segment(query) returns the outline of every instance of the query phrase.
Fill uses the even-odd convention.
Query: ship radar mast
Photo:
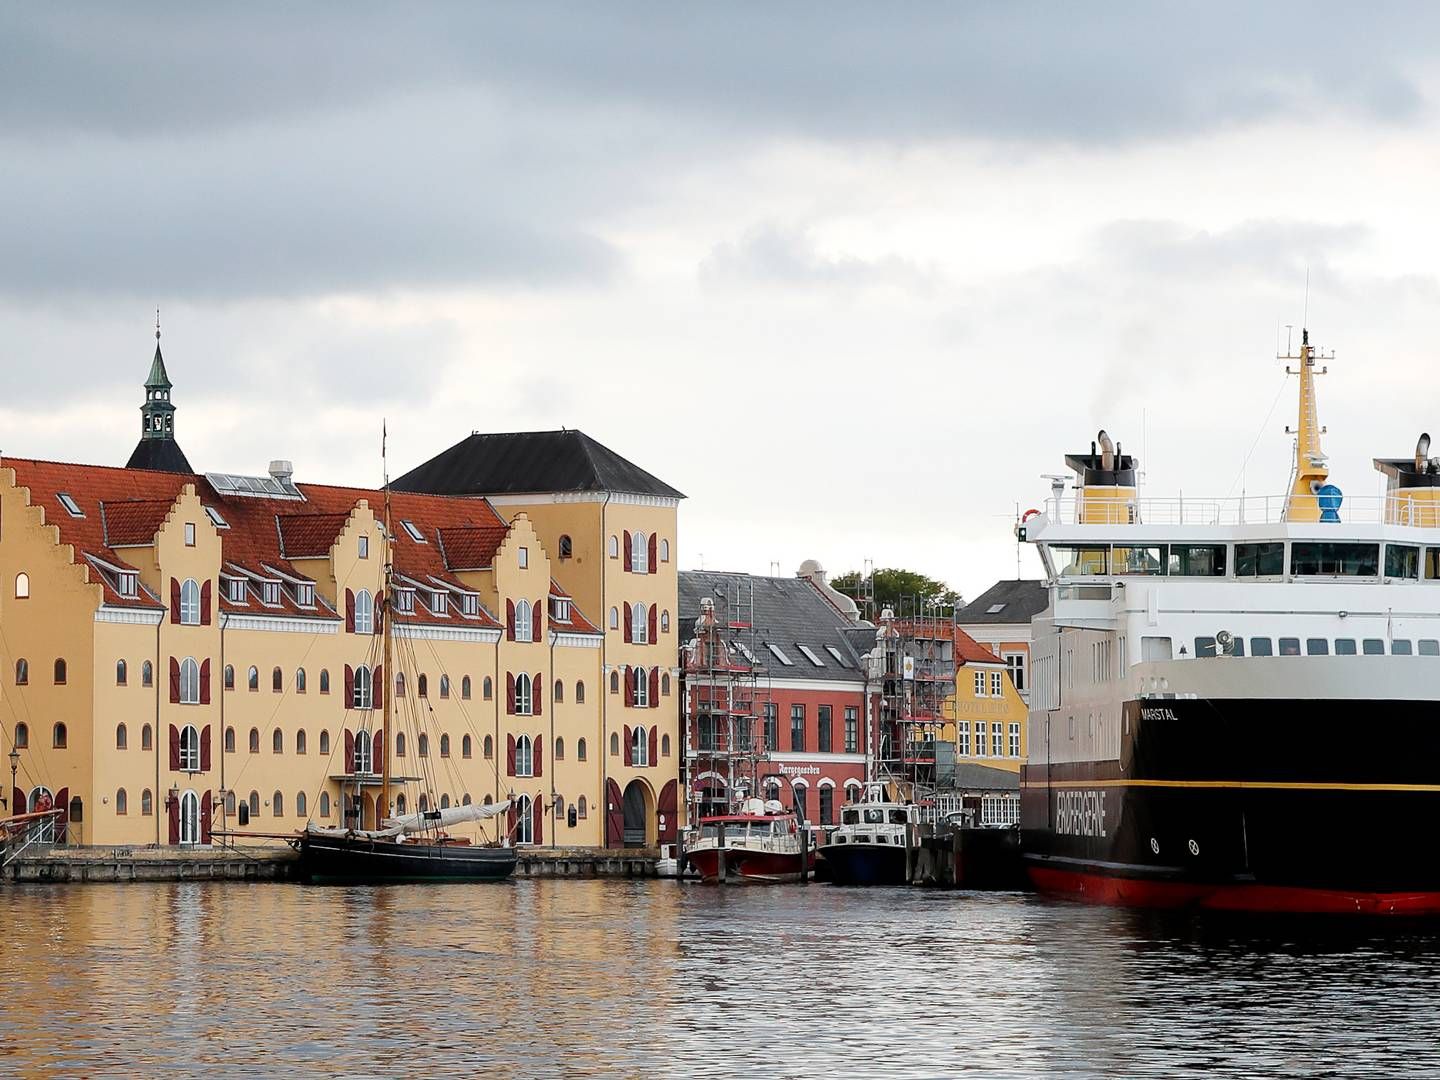
[[[1295,458],[1292,468],[1292,479],[1284,513],[1285,520],[1308,522],[1326,520],[1319,496],[1328,479],[1328,460],[1322,449],[1320,437],[1327,430],[1318,423],[1315,375],[1327,373],[1328,367],[1316,368],[1317,359],[1328,359],[1334,356],[1320,357],[1309,341],[1308,329],[1302,328],[1302,344],[1298,355],[1286,354],[1279,359],[1298,362],[1296,368],[1286,367],[1287,374],[1299,375],[1299,397],[1297,427],[1285,431],[1295,436]]]

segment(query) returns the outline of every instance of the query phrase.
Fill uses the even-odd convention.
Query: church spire
[[[157,342],[150,372],[145,384],[147,391],[164,391],[164,400],[168,400],[169,392],[173,386],[166,371],[161,351],[160,343],[161,335],[159,310],[157,307],[155,337]],[[147,400],[152,396],[147,393]]]
[[[145,399],[141,407],[142,417],[142,431],[140,441],[131,457],[127,467],[189,473],[193,471],[175,440],[175,407],[170,399],[173,387],[165,367],[160,345],[161,334],[158,308],[155,333],[156,346],[150,370],[145,383]]]

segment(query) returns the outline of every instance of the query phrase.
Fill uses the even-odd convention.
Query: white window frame
[[[371,733],[367,731],[356,731],[354,738],[354,774],[369,774],[373,772],[373,741]]]
[[[633,765],[637,767],[648,767],[649,763],[648,754],[648,739],[649,731],[643,724],[632,728],[631,745]]]
[[[354,680],[351,707],[357,710],[368,710],[373,708],[373,671],[368,665],[359,665],[354,672]]]
[[[523,599],[515,604],[514,631],[514,641],[528,643],[533,641],[533,615],[530,603]]]
[[[187,724],[182,727],[179,733],[179,763],[180,771],[189,772],[198,772],[200,768],[200,734],[194,725]]]
[[[430,594],[430,607],[433,614],[437,616],[443,617],[448,615],[448,594],[440,590],[432,590]]]
[[[766,646],[773,656],[783,665],[787,667],[794,666],[793,662],[776,643],[766,641]]]
[[[354,620],[355,634],[372,634],[374,629],[374,598],[368,590],[362,589],[357,592],[355,598],[355,616]]]
[[[182,625],[199,625],[201,620],[200,603],[201,592],[200,587],[195,579],[187,579],[181,584],[180,595],[180,621]]]
[[[659,553],[659,561],[667,564],[670,560],[670,549],[668,539],[661,538],[658,543]]]
[[[1017,758],[1021,756],[1021,725],[1017,722],[1011,722],[1008,726],[1008,742],[1009,756],[1013,758]]]
[[[84,518],[85,514],[73,497],[73,496],[66,492],[59,492],[56,497],[64,509],[74,518]]]
[[[976,671],[974,674],[974,696],[978,698],[986,696],[986,673],[982,671]]]
[[[229,525],[227,521],[215,507],[206,505],[204,511],[214,527],[218,529],[228,529]]]
[[[180,663],[180,704],[198,705],[200,701],[200,673],[199,666],[193,657],[187,657]]]
[[[406,519],[402,519],[401,524],[404,530],[414,542],[422,544],[428,543],[425,536],[417,526],[410,520]]]
[[[519,568],[524,569],[528,569],[528,547],[522,546],[518,548],[517,560]]]
[[[262,582],[261,596],[263,604],[267,606],[279,606],[281,601],[281,583],[277,580],[267,580]]]
[[[410,588],[395,588],[394,593],[395,604],[397,612],[407,614],[414,613],[415,590]]]
[[[990,756],[986,753],[987,741],[987,724],[983,721],[974,721],[975,746],[974,757],[985,757]]]
[[[529,795],[520,795],[516,801],[517,827],[515,838],[516,845],[530,845],[534,843],[533,834],[533,802]]]
[[[368,559],[369,555],[369,536],[364,534],[358,535],[357,545],[358,557],[361,559]]]
[[[631,554],[632,572],[639,574],[648,574],[650,570],[648,563],[648,535],[638,531],[632,534],[632,550]]]
[[[648,708],[650,704],[649,695],[649,671],[642,667],[635,667],[634,672],[634,683],[635,687],[634,698],[634,706]]]
[[[1010,674],[1012,683],[1019,693],[1026,691],[1027,661],[1026,654],[1022,652],[1004,652],[1002,657]]]
[[[196,545],[196,525],[192,522],[186,522],[184,525],[184,540],[185,546],[192,547]]]
[[[247,588],[245,579],[236,577],[225,579],[227,590],[228,599],[230,603],[243,604],[247,602]]]
[[[123,572],[117,575],[117,590],[122,597],[131,598],[138,596],[138,574],[131,572]]]
[[[1000,698],[1004,696],[1004,673],[997,671],[992,671],[990,674],[990,693],[992,697]]]
[[[957,757],[971,757],[971,731],[969,722],[957,723]]]
[[[200,811],[199,798],[193,790],[187,790],[180,797],[178,814],[179,822],[179,844],[190,846],[197,845],[201,842],[200,827]]]
[[[532,738],[527,735],[522,735],[516,738],[516,753],[515,772],[517,777],[533,777],[533,751],[534,747]]]
[[[632,642],[636,644],[648,644],[648,607],[642,602],[636,602],[631,609],[631,620]]]
[[[1001,722],[992,722],[990,726],[991,732],[990,756],[998,758],[1004,756],[1004,740],[1003,726]]]
[[[530,675],[522,672],[515,677],[515,714],[525,716],[533,715],[533,681]]]
[[[802,644],[796,644],[799,650],[816,668],[823,668],[826,666],[824,662],[809,646]]]

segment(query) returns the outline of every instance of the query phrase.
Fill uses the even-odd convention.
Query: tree
[[[965,602],[960,594],[941,581],[915,571],[896,568],[887,568],[873,571],[875,617],[887,606],[900,615],[908,616],[916,614],[920,602],[935,606],[934,614],[948,615]],[[828,582],[832,588],[859,601],[865,592],[861,572],[853,571],[835,577]]]

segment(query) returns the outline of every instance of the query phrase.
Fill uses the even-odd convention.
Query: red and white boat
[[[701,819],[698,837],[687,847],[686,856],[707,884],[720,883],[722,876],[725,884],[798,882],[803,872],[813,872],[816,854],[809,845],[793,813],[786,812],[779,802],[748,799],[737,813]]]

